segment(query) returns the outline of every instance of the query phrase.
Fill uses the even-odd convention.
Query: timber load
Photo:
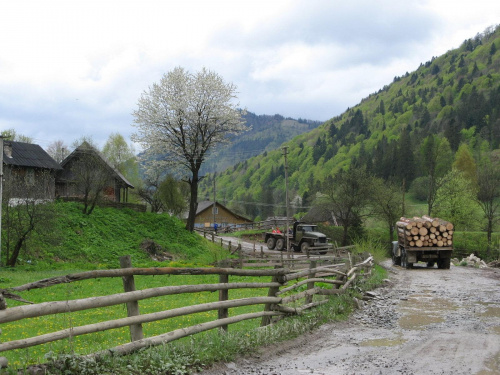
[[[396,223],[399,243],[412,247],[449,247],[453,246],[453,239],[454,227],[452,223],[438,218],[434,218],[424,215],[421,217],[415,217],[411,218],[401,217],[399,221]]]

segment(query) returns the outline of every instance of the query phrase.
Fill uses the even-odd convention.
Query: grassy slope
[[[73,268],[82,268],[91,263],[93,268],[97,266],[114,268],[118,266],[120,256],[131,255],[133,264],[136,266],[152,264],[150,258],[146,252],[139,247],[144,239],[153,240],[182,263],[189,263],[207,264],[214,261],[220,248],[210,243],[194,233],[187,232],[184,228],[184,224],[179,220],[168,215],[161,215],[149,213],[140,213],[130,210],[119,210],[111,208],[96,208],[94,212],[88,216],[81,213],[79,204],[58,202],[56,204],[58,215],[55,226],[49,235],[35,235],[30,241],[27,253],[21,255],[20,264],[36,264],[40,270],[45,265],[51,268],[56,267],[63,267],[65,263],[71,262],[67,266]]]

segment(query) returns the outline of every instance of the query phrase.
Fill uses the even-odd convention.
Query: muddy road
[[[263,348],[257,352],[230,363],[221,364],[203,373],[208,374],[265,374],[269,375],[316,374],[400,374],[483,375],[500,374],[500,269],[480,269],[452,266],[450,270],[427,269],[423,266],[408,271],[393,265],[388,261],[383,264],[389,269],[389,283],[375,291],[377,297],[357,310],[348,321],[325,325],[313,332],[291,341],[275,346]]]

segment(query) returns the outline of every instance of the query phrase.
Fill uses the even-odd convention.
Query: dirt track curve
[[[500,374],[500,269],[481,269],[452,266],[450,270],[428,269],[423,266],[408,271],[393,265],[388,261],[383,264],[388,268],[390,282],[375,291],[378,297],[355,312],[348,321],[325,325],[313,332],[291,341],[275,346],[263,348],[257,352],[230,363],[220,364],[202,373],[207,375],[224,374],[228,375],[239,374],[263,375],[328,374],[396,374],[485,375]]]

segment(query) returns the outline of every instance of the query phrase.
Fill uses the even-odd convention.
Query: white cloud
[[[41,144],[60,139],[69,143],[83,135],[92,135],[102,145],[111,132],[119,132],[127,138],[133,131],[131,114],[142,91],[175,66],[183,66],[193,72],[206,65],[239,87],[241,105],[253,112],[325,120],[356,104],[365,96],[392,82],[393,77],[415,69],[419,64],[452,48],[499,20],[500,4],[479,0],[472,3],[431,0],[396,1],[284,0],[263,1],[203,0],[99,0],[18,0],[3,3],[0,7],[0,127],[16,127],[18,132],[39,139]]]

